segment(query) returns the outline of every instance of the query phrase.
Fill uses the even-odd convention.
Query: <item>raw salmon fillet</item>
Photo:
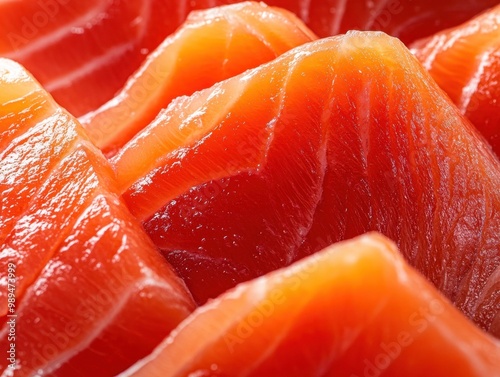
[[[0,216],[0,349],[3,356],[0,360],[1,377],[42,375],[47,376],[104,376],[115,375],[148,353],[180,322],[194,309],[194,304],[184,285],[161,255],[115,193],[115,185],[110,167],[103,155],[92,145],[76,120],[58,105],[19,64],[0,58],[0,192],[2,196]],[[15,319],[15,346],[17,370],[13,373],[5,356],[10,348],[10,322]],[[8,294],[10,287],[7,272],[11,266],[14,270],[15,303],[9,307]]]
[[[411,265],[421,272],[478,326],[500,336],[500,164],[484,141],[401,42],[382,33],[352,32],[345,35],[309,43],[286,53],[272,62],[187,97],[177,99],[112,159],[119,187],[131,212],[143,222],[147,232],[183,278],[199,303],[216,296],[238,283],[262,275],[322,249],[334,242],[375,230],[394,240]]]
[[[114,0],[18,0],[0,2],[0,55],[20,62],[34,75],[59,103],[74,115],[79,116],[98,107],[111,98],[123,85],[129,76],[138,68],[149,52],[158,46],[171,31],[171,18],[175,16],[176,9],[170,0],[136,0],[132,1]]]
[[[400,256],[395,245],[386,238],[375,233],[334,245],[289,267],[241,285],[197,310],[175,330],[153,353],[119,377],[244,376],[285,376],[289,377],[318,376],[408,376],[422,376],[489,377],[500,376],[500,343],[480,330],[470,322]]]
[[[409,43],[448,27],[456,26],[488,8],[498,4],[498,0],[450,0],[444,1],[422,0],[279,0],[266,0],[267,5],[280,7],[290,10],[298,16],[317,34],[322,37],[331,36],[351,30],[379,30],[399,38],[405,43]],[[168,5],[172,8],[169,19],[172,30],[183,22],[190,11],[233,3],[241,2],[241,0],[170,0]]]
[[[491,145],[496,154],[500,156],[500,4],[498,6],[455,28],[442,31],[431,37],[417,42],[412,45],[412,51],[427,69],[442,89],[446,91],[449,96],[465,116],[470,119]]]
[[[18,61],[28,68],[60,104],[77,117],[97,108],[112,98],[123,86],[130,75],[137,70],[148,54],[183,23],[191,11],[239,2],[239,0],[136,0],[132,1],[116,0],[0,0],[0,55]],[[314,32],[323,37],[345,32],[352,29],[371,30],[381,30],[400,38],[407,44],[447,27],[455,26],[484,10],[497,4],[497,0],[450,0],[446,1],[420,0],[268,0],[269,5],[282,7],[293,12],[305,22]]]
[[[239,4],[215,8],[205,11],[193,12],[179,30],[163,42],[154,52],[150,54],[140,69],[130,77],[125,86],[117,96],[97,110],[88,114],[80,119],[91,139],[107,156],[111,156],[138,132],[146,126],[175,98],[182,95],[189,95],[196,91],[209,87],[218,82],[241,73],[247,69],[256,67],[273,59],[292,48],[315,39],[315,35],[293,14],[284,10],[269,7],[262,3],[245,2]]]

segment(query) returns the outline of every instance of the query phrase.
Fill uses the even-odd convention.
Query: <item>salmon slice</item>
[[[241,285],[197,310],[186,320],[147,357],[136,364],[120,377],[201,376],[404,376],[441,376],[448,375],[468,377],[500,376],[500,343],[477,328],[460,313],[433,287],[404,261],[391,241],[377,234],[370,234],[334,245],[289,267]]]
[[[54,376],[107,376],[117,374],[148,353],[194,309],[194,303],[185,286],[157,251],[152,243],[115,193],[116,185],[112,178],[112,170],[103,155],[92,145],[77,121],[58,105],[21,66],[7,59],[0,59],[0,190],[2,197],[0,216],[0,349],[3,355],[8,354],[12,342],[15,346],[13,361],[3,357],[0,361],[0,376],[11,376],[15,367],[15,376],[49,375]],[[14,326],[14,341],[10,338]]]
[[[78,116],[95,109],[111,98],[123,85],[127,79],[140,65],[149,52],[156,48],[170,32],[170,20],[176,11],[168,1],[156,0],[125,1],[115,0],[40,0],[38,1],[1,1],[0,9],[0,56],[13,59],[21,63],[34,75],[62,106],[69,110],[73,115]]]
[[[188,97],[177,99],[145,129],[129,142],[113,160],[119,187],[129,208],[143,223],[147,232],[184,279],[197,301],[201,303],[238,283],[290,264],[335,242],[373,230],[381,232],[396,241],[404,256],[469,317],[483,328],[500,336],[500,235],[500,164],[480,136],[402,43],[381,33],[353,32],[346,35],[309,43],[291,51],[271,62]]]
[[[465,116],[470,119],[491,145],[496,154],[500,156],[500,5],[455,28],[442,31],[429,38],[419,41],[412,45],[412,51],[427,69],[442,89],[446,91],[449,96]]]
[[[239,2],[242,0],[145,0],[132,1],[112,0],[48,0],[26,1],[8,0],[0,2],[0,55],[18,61],[28,68],[60,104],[77,117],[97,108],[112,98],[123,86],[130,75],[137,70],[149,52],[156,48],[163,40],[185,21],[192,10]],[[304,21],[315,33],[323,37],[345,32],[352,29],[371,30],[381,30],[400,38],[405,42],[409,43],[448,27],[456,26],[482,11],[497,4],[497,0],[454,0],[441,2],[428,0],[268,0],[269,5],[282,7],[292,11]]]
[[[331,36],[351,30],[380,30],[399,38],[406,43],[410,43],[419,38],[428,36],[445,28],[456,26],[483,11],[498,4],[498,0],[450,0],[441,2],[429,0],[325,0],[266,0],[267,5],[280,7],[290,10],[298,16],[317,34],[322,37]],[[241,2],[241,0],[172,0],[172,9],[170,19],[172,28],[181,24],[187,16],[190,11],[233,3]]]
[[[390,35],[398,38],[407,44],[448,27],[456,26],[488,8],[496,5],[499,1],[493,0],[451,0],[447,1],[419,0],[299,0],[292,1],[285,0],[271,0],[272,5],[287,7],[293,7],[293,11],[297,12],[314,32],[323,37],[336,35],[351,30],[362,30],[383,31]]]
[[[154,52],[150,54],[140,69],[128,80],[126,85],[116,97],[97,110],[88,114],[80,119],[91,139],[106,155],[111,156],[137,133],[151,122],[162,108],[166,107],[174,98],[207,88],[218,82],[273,59],[292,48],[317,38],[297,17],[284,10],[269,7],[262,3],[245,2],[240,4],[216,8],[192,13],[187,20],[175,34],[167,38]]]

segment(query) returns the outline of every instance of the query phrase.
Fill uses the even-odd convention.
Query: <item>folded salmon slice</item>
[[[155,0],[125,1],[117,0],[40,0],[36,1],[1,1],[0,6],[0,56],[13,59],[21,63],[34,75],[62,106],[69,110],[73,115],[78,116],[95,109],[111,98],[123,85],[129,76],[138,68],[149,52],[156,48],[171,31],[170,24],[176,9],[171,7],[171,1]]]
[[[445,1],[419,0],[296,0],[269,0],[273,5],[286,7],[298,13],[314,32],[323,37],[336,35],[351,30],[362,30],[383,31],[390,35],[398,38],[407,44],[443,29],[457,25],[465,21],[484,10],[497,4],[497,0],[451,0]]]
[[[491,145],[496,154],[500,156],[500,11],[500,5],[455,28],[442,31],[431,37],[417,42],[412,45],[412,51],[427,69],[442,89],[444,89],[465,116],[470,119]]]
[[[269,7],[262,3],[245,2],[240,4],[216,8],[205,11],[193,12],[179,30],[163,42],[154,52],[150,54],[140,69],[128,80],[126,85],[116,97],[97,110],[88,114],[80,119],[91,139],[106,155],[111,156],[138,132],[146,126],[175,98],[182,95],[189,95],[196,91],[209,87],[218,82],[241,73],[247,69],[256,67],[273,59],[292,48],[315,39],[314,34],[296,17],[288,11]]]
[[[194,304],[184,285],[157,251],[139,224],[131,215],[114,191],[116,185],[112,178],[112,171],[103,155],[92,145],[76,120],[60,107],[20,65],[5,59],[0,59],[0,191],[2,195],[2,210],[0,214],[0,349],[5,356],[12,342],[9,337],[11,326],[7,321],[15,320],[15,362],[3,357],[0,361],[0,375],[12,376],[11,365],[16,367],[15,376],[47,375],[56,376],[104,376],[115,375],[145,355],[194,309]],[[15,276],[15,303],[9,295],[9,266]]]
[[[448,27],[456,26],[488,8],[497,5],[497,0],[450,0],[441,2],[430,0],[336,0],[266,0],[267,4],[287,9],[293,12],[298,16],[317,34],[322,37],[331,36],[351,30],[380,30],[399,38],[405,43],[409,43]],[[174,28],[182,23],[190,11],[233,3],[241,2],[241,0],[171,0],[169,4],[172,8],[170,15],[170,27]]]
[[[156,48],[163,40],[185,21],[190,11],[239,2],[242,0],[154,0],[125,1],[119,0],[58,0],[14,1],[0,1],[0,56],[16,60],[26,66],[63,107],[67,109],[74,115],[79,116],[95,109],[112,98],[123,86],[130,75],[137,70],[149,52]],[[439,2],[430,0],[268,0],[269,5],[282,7],[295,13],[316,33],[323,37],[334,35],[354,29],[369,30],[382,30],[409,43],[445,28],[455,26],[484,10],[497,4],[497,0],[456,0]]]
[[[334,245],[291,266],[243,284],[198,309],[149,355],[120,376],[124,377],[197,376],[387,376],[439,376],[448,375],[468,377],[500,376],[500,343],[480,330],[460,313],[433,287],[418,273],[406,263],[393,243],[378,234],[369,234],[355,239]]]
[[[142,220],[148,233],[185,280],[199,303],[214,297],[235,284],[287,265],[332,243],[373,230],[379,231],[396,241],[405,257],[464,312],[483,328],[500,336],[500,281],[498,273],[500,264],[500,164],[488,147],[402,43],[381,33],[353,32],[301,46],[269,63],[193,95],[176,100],[145,129],[127,144],[113,160],[120,190],[132,213]]]

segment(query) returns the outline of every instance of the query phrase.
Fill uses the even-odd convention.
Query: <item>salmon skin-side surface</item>
[[[150,54],[141,68],[130,77],[120,93],[97,110],[79,119],[95,145],[97,145],[109,158],[113,155],[139,131],[148,125],[162,109],[167,107],[174,98],[207,88],[218,82],[241,73],[273,59],[292,48],[316,39],[315,35],[293,14],[285,10],[269,7],[263,3],[245,2],[239,4],[215,8],[204,11],[193,12],[175,34],[169,37],[154,51]]]
[[[405,262],[391,241],[377,234],[369,234],[330,247],[295,264],[239,286],[198,309],[150,354],[119,377],[249,376],[262,377],[346,376],[417,377],[425,376],[494,377],[500,376],[500,342],[480,330],[460,313],[425,279]]]
[[[106,376],[115,375],[146,355],[194,309],[195,305],[185,286],[158,252],[116,193],[116,186],[111,168],[99,150],[91,144],[81,125],[55,102],[21,66],[9,60],[0,59],[0,188],[2,209],[0,213],[0,352],[0,376]]]
[[[415,42],[411,47],[413,52],[440,86],[450,97],[462,112],[476,127],[484,136],[498,156],[500,156],[500,14],[500,4],[498,6],[455,28],[442,31],[429,38]]]
[[[500,164],[482,138],[401,42],[382,33],[352,32],[345,35],[313,42],[294,49],[271,62],[187,97],[179,97],[147,127],[126,145],[112,160],[119,188],[131,212],[143,221],[146,231],[183,278],[198,302],[204,302],[238,283],[287,265],[334,242],[375,230],[394,240],[411,265],[421,272],[459,308],[480,326],[494,334],[500,335],[499,318],[500,303],[498,269],[500,262]]]

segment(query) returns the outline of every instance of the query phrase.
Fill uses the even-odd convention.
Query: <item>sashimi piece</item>
[[[146,231],[183,278],[198,302],[202,303],[238,283],[290,264],[337,241],[375,230],[395,240],[410,264],[418,269],[458,307],[484,329],[500,336],[500,164],[479,135],[401,42],[382,33],[352,32],[345,35],[303,45],[258,68],[176,101],[124,147],[112,160],[120,189],[131,212],[143,221]]]
[[[412,51],[427,69],[440,86],[450,97],[466,117],[470,119],[491,145],[496,154],[500,157],[500,4],[498,6],[455,28],[442,31],[427,39],[416,42],[412,47]]]
[[[0,58],[0,191],[2,195],[2,210],[0,216],[0,349],[3,355],[10,355],[11,343],[15,343],[13,359],[3,357],[0,361],[0,375],[103,376],[115,375],[146,355],[196,307],[185,286],[161,255],[115,193],[116,186],[110,166],[100,151],[91,144],[80,124],[56,103],[19,64]],[[14,320],[14,341],[10,336]],[[9,296],[11,285],[15,292]]]
[[[119,94],[96,111],[90,113],[80,119],[91,139],[106,155],[111,156],[137,133],[151,122],[159,112],[178,96],[189,95],[196,91],[209,87],[218,82],[273,59],[292,48],[317,38],[297,17],[284,10],[269,7],[262,3],[245,2],[240,4],[216,8],[205,11],[193,12],[179,30],[173,35],[167,38],[147,59],[139,70],[132,76]]]
[[[331,36],[351,30],[380,30],[399,38],[406,43],[410,43],[419,38],[428,36],[445,28],[455,26],[483,11],[498,4],[498,0],[451,0],[443,1],[421,0],[279,0],[266,0],[267,5],[280,7],[290,10],[298,16],[317,34],[322,37]],[[191,10],[206,8],[239,2],[242,0],[174,0],[169,2],[174,9],[171,14],[171,27],[180,25]]]
[[[119,376],[121,377],[242,376],[352,376],[458,376],[469,377],[500,376],[500,343],[481,331],[460,313],[418,273],[410,267],[399,254],[394,244],[378,234],[370,234],[334,245],[289,267],[241,285],[197,310],[185,321],[147,357]]]
[[[37,1],[0,1],[0,56],[13,59],[23,64],[34,75],[62,106],[69,110],[72,114],[78,116],[95,109],[108,100],[121,88],[127,79],[140,65],[148,53],[158,46],[171,31],[171,20],[176,10],[171,1],[154,0],[126,1],[118,0],[41,0]]]
[[[152,0],[125,1],[121,0],[55,0],[21,1],[9,0],[0,2],[0,55],[18,61],[27,67],[61,105],[78,117],[97,108],[112,98],[123,86],[130,75],[137,70],[147,55],[182,24],[192,10],[201,9],[239,2],[240,0]],[[382,30],[409,43],[448,27],[456,26],[482,11],[497,4],[497,0],[454,0],[441,2],[426,0],[268,0],[269,5],[282,7],[295,13],[317,34],[323,37],[345,32],[352,29],[371,30]]]
[[[419,38],[425,37],[445,28],[455,26],[488,8],[498,4],[498,0],[449,0],[445,1],[423,0],[299,0],[292,1],[286,0],[270,0],[271,5],[289,7],[293,6],[293,11],[297,12],[314,32],[323,37],[336,35],[351,30],[370,30],[383,31],[390,35],[398,38],[408,44]]]

